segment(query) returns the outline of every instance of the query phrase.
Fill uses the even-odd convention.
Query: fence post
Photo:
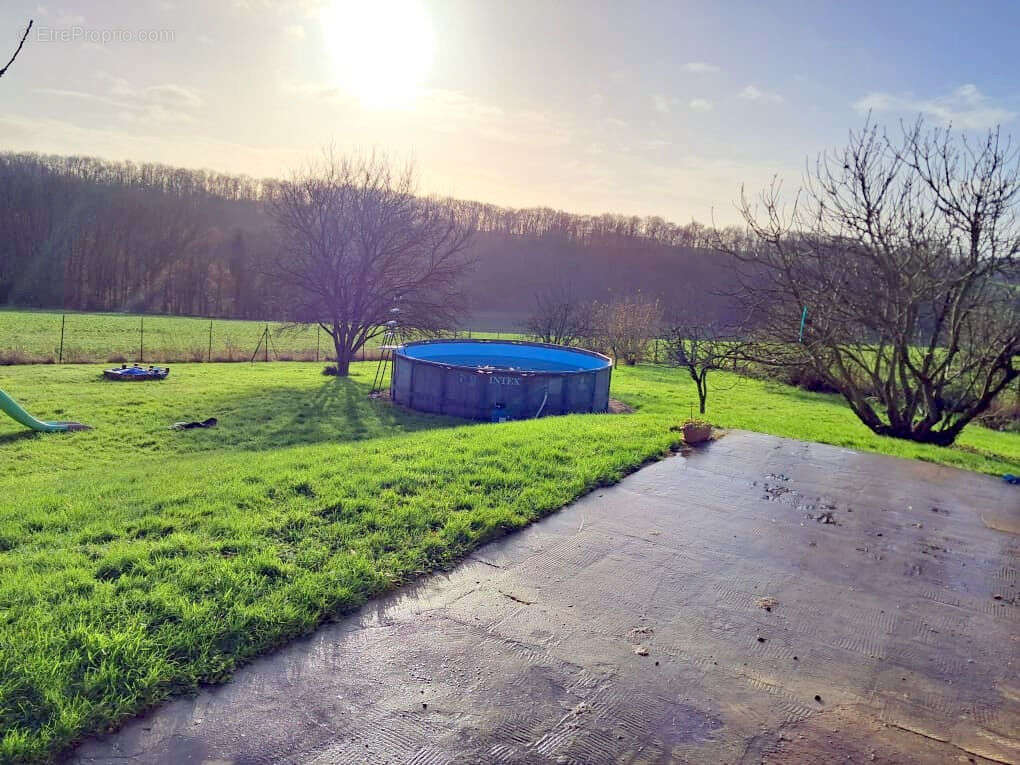
[[[139,358],[139,363],[144,363],[144,316],[140,318],[140,335]]]
[[[211,362],[212,343],[213,333],[213,322],[214,321],[210,320],[209,329],[208,354],[208,362],[212,363]]]
[[[66,314],[62,314],[61,323],[60,342],[58,356],[58,363],[62,364],[64,343],[65,330]]]

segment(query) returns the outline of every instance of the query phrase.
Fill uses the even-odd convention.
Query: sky
[[[36,23],[21,56],[0,83],[0,149],[159,162],[262,177],[283,177],[315,160],[327,145],[342,152],[382,151],[399,161],[414,160],[422,191],[513,206],[548,206],[573,212],[659,215],[676,222],[734,223],[741,186],[755,192],[776,175],[796,185],[809,158],[843,143],[868,115],[891,126],[922,113],[931,123],[979,131],[998,125],[1016,133],[1020,86],[1013,54],[1020,2],[870,2],[694,0],[606,2],[599,0],[107,0],[4,0],[0,6],[0,57],[6,61],[30,17]]]

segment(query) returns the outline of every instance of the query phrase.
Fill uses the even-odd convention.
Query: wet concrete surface
[[[745,432],[733,432],[701,449],[653,465],[504,540],[482,548],[451,573],[427,578],[244,668],[231,682],[167,704],[107,737],[86,742],[76,752],[76,762],[225,763],[609,763],[1020,762],[1020,610],[1018,602],[1020,491],[990,476]]]

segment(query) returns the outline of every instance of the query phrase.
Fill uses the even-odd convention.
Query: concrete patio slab
[[[1020,762],[1020,612],[1018,596],[1020,489],[974,473],[745,432],[733,432],[700,450],[652,465],[505,540],[483,547],[449,574],[429,577],[244,668],[231,682],[167,704],[111,736],[86,742],[76,752],[76,762],[223,763],[544,763],[689,762],[701,763],[930,762]]]

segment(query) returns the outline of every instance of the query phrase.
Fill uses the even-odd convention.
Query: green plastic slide
[[[48,422],[42,421],[32,416],[26,411],[13,399],[0,389],[0,411],[6,414],[20,424],[37,432],[60,432],[85,430],[90,427],[74,422]]]

